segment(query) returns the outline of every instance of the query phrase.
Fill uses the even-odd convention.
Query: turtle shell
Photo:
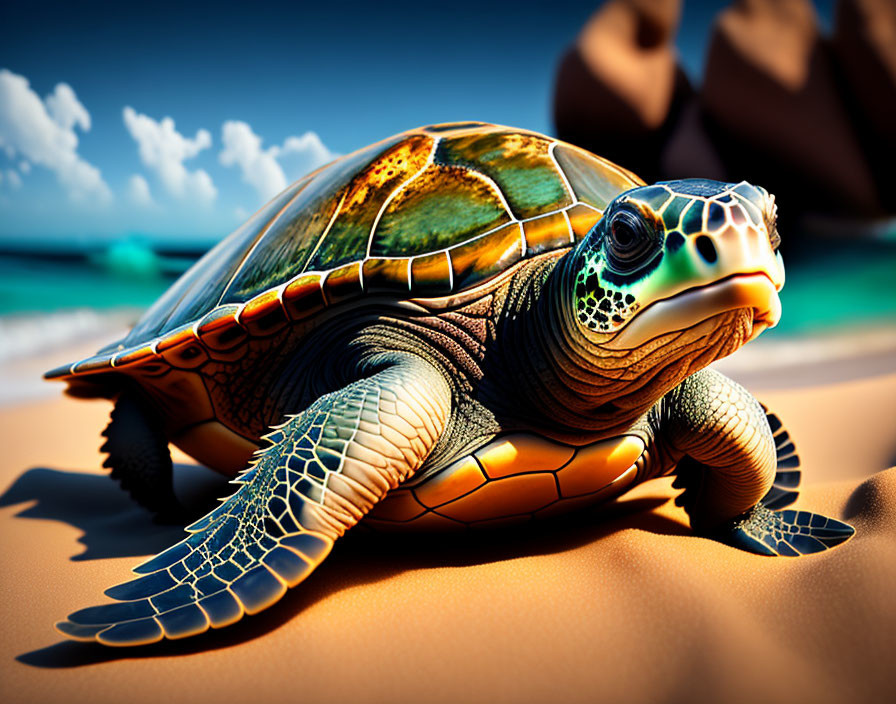
[[[367,294],[384,294],[400,299],[441,297],[466,291],[494,277],[523,259],[569,246],[588,232],[611,200],[621,192],[644,183],[635,175],[604,159],[544,135],[491,124],[470,122],[432,125],[405,132],[338,159],[288,187],[197,262],[147,312],[123,341],[90,358],[46,374],[50,378],[104,371],[147,361],[160,353],[175,367],[192,368],[212,353],[237,346],[249,336],[272,334],[290,322],[307,319],[320,311]]]

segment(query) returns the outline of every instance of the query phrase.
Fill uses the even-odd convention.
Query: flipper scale
[[[261,561],[268,569],[275,573],[291,587],[302,581],[313,569],[313,563],[305,559],[296,552],[285,547],[278,546]]]
[[[297,585],[325,557],[332,545],[332,539],[303,529],[286,537],[306,551],[281,546],[264,531],[265,521],[272,519],[266,508],[270,498],[279,494],[281,506],[289,486],[272,480],[280,455],[279,448],[272,446],[268,454],[262,453],[257,459],[255,479],[250,483],[241,485],[235,494],[190,528],[196,529],[181,542],[135,568],[140,577],[108,589],[105,594],[121,602],[82,609],[56,627],[65,634],[78,639],[95,639],[110,645],[143,644],[166,638],[181,638],[235,622],[245,614],[258,612],[281,598],[289,586]],[[295,504],[295,510],[302,511],[303,505]]]
[[[225,589],[200,600],[198,604],[208,616],[212,627],[219,628],[232,624],[240,620],[245,612],[243,606],[233,593]]]
[[[204,611],[195,603],[190,603],[180,607],[161,614],[156,618],[164,630],[165,637],[172,639],[182,638],[201,633],[209,628],[210,622]]]
[[[189,547],[185,543],[181,542],[132,569],[134,572],[140,574],[148,574],[168,567],[177,562],[189,553]]]
[[[75,640],[90,642],[95,641],[98,633],[109,626],[106,624],[97,624],[87,625],[71,622],[73,621],[62,621],[55,624],[56,629],[68,637]]]
[[[145,598],[141,600],[117,603],[85,608],[71,614],[68,618],[73,624],[84,625],[111,624],[121,621],[134,620],[153,616],[156,612]]]
[[[118,600],[135,600],[155,595],[174,587],[177,583],[170,573],[165,570],[161,570],[145,576],[122,584],[116,585],[105,590],[105,595]]]
[[[129,621],[115,625],[98,633],[96,639],[103,644],[113,646],[130,646],[140,644],[149,644],[163,639],[164,633],[161,625],[153,618],[148,618],[135,621]]]
[[[275,576],[273,572],[262,564],[249,570],[232,584],[231,589],[241,602],[247,613],[254,614],[268,607],[280,599],[286,593],[286,584]]]

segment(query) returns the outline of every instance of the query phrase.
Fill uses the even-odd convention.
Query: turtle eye
[[[606,252],[609,264],[618,273],[623,274],[635,271],[652,258],[657,252],[657,239],[652,229],[639,214],[627,209],[621,209],[611,215],[606,242]]]

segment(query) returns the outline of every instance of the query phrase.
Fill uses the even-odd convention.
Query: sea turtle
[[[121,342],[46,376],[69,381],[69,394],[116,398],[105,444],[113,474],[145,505],[162,512],[174,508],[168,441],[212,468],[236,477],[237,492],[190,527],[186,539],[134,569],[141,577],[107,590],[118,603],[83,609],[57,627],[71,638],[130,646],[226,626],[277,601],[325,558],[337,538],[360,521],[382,528],[438,529],[502,523],[545,516],[612,499],[645,479],[675,473],[694,530],[761,555],[797,555],[821,551],[845,541],[854,531],[847,524],[803,511],[777,510],[795,500],[799,463],[786,431],[747,391],[707,366],[778,322],[784,277],[773,197],[755,185],[691,179],[647,185],[630,172],[581,149],[533,132],[473,122],[429,126],[403,133],[336,160],[286,189],[198,262],[155,304]]]

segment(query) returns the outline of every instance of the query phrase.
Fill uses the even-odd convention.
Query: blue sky
[[[136,233],[158,238],[212,239],[230,232],[277,188],[331,157],[416,125],[459,119],[480,119],[550,132],[551,87],[558,59],[598,3],[567,0],[508,3],[456,0],[450,3],[369,2],[265,3],[103,3],[5,2],[0,10],[0,103],[0,240],[114,237]],[[699,73],[709,26],[721,3],[687,1],[679,43],[684,65],[693,76]],[[11,128],[9,110],[24,111],[28,119]],[[829,18],[831,2],[819,2],[822,15]]]

